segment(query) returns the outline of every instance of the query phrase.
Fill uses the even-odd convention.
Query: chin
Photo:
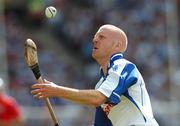
[[[92,53],[92,58],[96,59],[94,58],[96,57],[94,53]]]
[[[92,53],[92,58],[96,60],[98,57],[95,53]]]

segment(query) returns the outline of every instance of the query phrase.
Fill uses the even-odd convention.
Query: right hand
[[[58,91],[59,86],[52,82],[45,80],[44,79],[44,83],[39,84],[41,83],[34,84],[32,87],[32,91],[30,92],[34,95],[32,96],[39,99],[43,99],[49,97],[57,97]]]

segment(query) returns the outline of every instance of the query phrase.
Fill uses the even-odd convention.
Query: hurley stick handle
[[[45,102],[49,111],[50,114],[55,125],[55,126],[59,126],[57,119],[57,118],[54,111],[53,110],[52,106],[49,100],[49,98],[45,98]],[[37,82],[40,83],[44,83],[44,82],[41,76],[40,76],[38,80],[37,78]],[[36,75],[35,74],[35,76],[36,76]]]
[[[41,74],[38,63],[37,48],[36,44],[30,39],[27,39],[25,43],[25,60],[28,66],[29,66],[33,73],[38,83],[44,83],[43,78],[42,80]],[[49,98],[47,98],[46,97],[45,102],[48,108],[50,114],[55,125],[55,126],[59,126],[56,116],[52,108],[52,106],[49,100]]]

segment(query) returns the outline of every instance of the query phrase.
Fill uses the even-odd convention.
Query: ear
[[[116,47],[118,50],[122,48],[122,42],[121,41],[117,41],[116,43]]]
[[[117,52],[124,52],[124,46],[122,41],[117,41],[115,49]]]

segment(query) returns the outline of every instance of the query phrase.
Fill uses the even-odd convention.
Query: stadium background
[[[99,78],[98,73],[98,66],[91,57],[92,38],[99,27],[104,24],[110,23],[120,27],[127,33],[129,40],[129,46],[127,51],[125,57],[135,63],[136,63],[144,77],[148,91],[149,92],[155,117],[161,126],[179,126],[180,108],[180,66],[179,62],[180,38],[180,0],[15,0],[0,0],[0,76],[5,80],[7,93],[14,97],[21,106],[23,117],[27,126],[51,126],[52,122],[45,106],[43,102],[38,100],[33,99],[30,93],[30,86],[35,83],[35,79],[24,61],[24,43],[27,38],[31,38],[37,43],[40,66],[43,76],[47,79],[61,85],[83,89],[93,88]],[[58,116],[63,126],[90,126],[92,122],[94,112],[93,108],[78,105],[64,100],[53,98],[51,101]],[[44,15],[44,8],[51,5],[56,7],[58,12],[55,18],[47,20]]]

